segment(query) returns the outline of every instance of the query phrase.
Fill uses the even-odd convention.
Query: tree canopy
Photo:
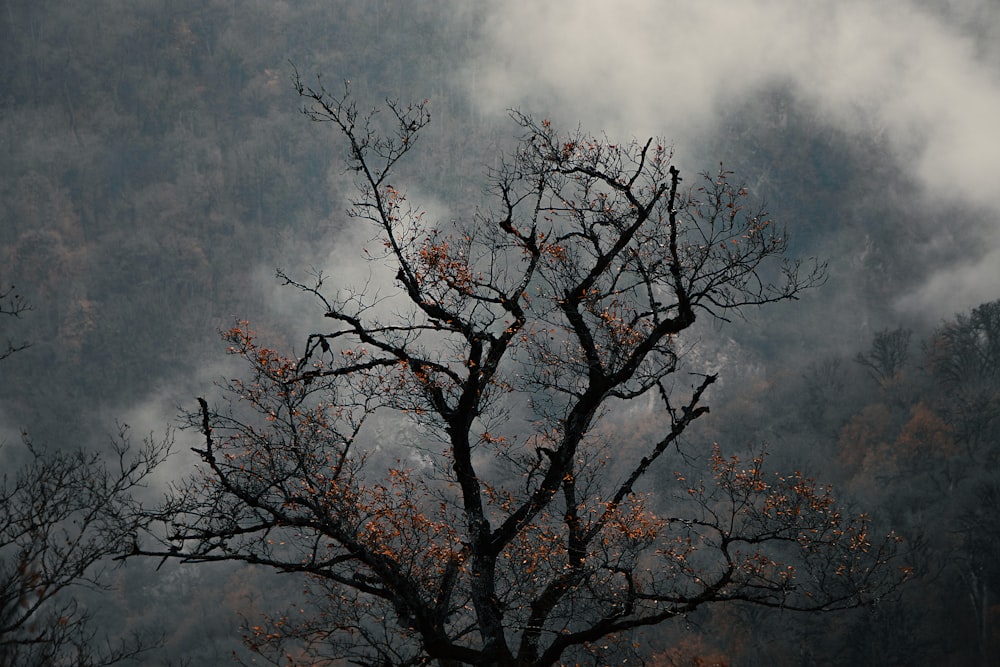
[[[347,165],[357,187],[349,214],[371,227],[372,280],[358,288],[279,271],[282,281],[316,298],[330,326],[309,335],[300,353],[281,353],[262,342],[246,321],[225,332],[229,352],[245,359],[249,374],[228,384],[228,400],[216,408],[203,398],[188,419],[203,435],[200,468],[154,513],[166,525],[135,553],[199,561],[240,561],[303,574],[308,605],[249,627],[248,645],[312,663],[348,658],[359,664],[550,665],[589,653],[604,659],[629,649],[629,631],[676,618],[709,603],[740,601],[789,610],[822,611],[869,605],[892,590],[905,574],[894,564],[899,538],[873,536],[868,519],[839,507],[830,490],[801,473],[767,473],[763,452],[744,460],[684,434],[707,411],[706,394],[718,376],[695,366],[694,339],[685,338],[700,317],[724,324],[748,307],[789,300],[824,280],[824,264],[787,258],[787,235],[724,169],[685,181],[663,140],[617,142],[581,131],[561,132],[548,121],[512,111],[520,142],[488,175],[483,204],[460,211],[454,221],[431,220],[397,180],[397,165],[414,147],[430,116],[425,103],[361,111],[350,96],[296,82],[309,118],[334,126],[348,147]],[[620,414],[638,408],[652,426],[644,436],[619,437]],[[378,441],[387,423],[413,426],[395,449]]]
[[[169,437],[159,442],[148,440],[139,448],[130,443],[127,426],[122,425],[114,440],[109,462],[100,451],[42,451],[25,439],[30,458],[26,464],[0,478],[0,666],[41,667],[68,665],[95,667],[123,663],[155,647],[158,640],[141,631],[117,642],[101,633],[93,613],[73,595],[74,589],[89,588],[99,589],[109,587],[108,565],[112,558],[127,552],[148,520],[139,507],[136,491],[147,483],[155,468],[167,457],[171,444]]]

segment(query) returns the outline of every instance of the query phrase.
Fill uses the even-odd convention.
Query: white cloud
[[[738,3],[635,0],[626,2],[572,1],[539,3],[518,0],[500,4],[484,24],[484,57],[470,65],[477,86],[470,93],[486,111],[518,106],[535,113],[553,113],[558,121],[605,129],[618,136],[660,134],[675,141],[681,163],[698,148],[685,143],[711,130],[725,108],[775,82],[787,87],[826,123],[862,137],[875,132],[887,139],[902,170],[923,187],[927,202],[957,204],[983,213],[970,241],[970,265],[932,274],[923,290],[991,296],[979,281],[989,277],[983,253],[1000,246],[1000,220],[993,203],[1000,166],[1000,77],[998,51],[991,38],[998,34],[1000,11],[985,4],[924,7],[914,1],[858,2],[802,2],[795,0],[762,0]]]
[[[981,258],[964,264],[946,268],[935,273],[918,289],[900,299],[897,307],[903,312],[921,314],[933,322],[943,318],[948,319],[955,313],[967,311],[985,302],[997,300],[1000,296],[1000,249],[994,249]]]

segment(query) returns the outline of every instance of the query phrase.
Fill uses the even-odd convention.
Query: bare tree
[[[876,540],[865,519],[840,511],[827,490],[801,475],[767,475],[760,455],[746,461],[681,441],[689,425],[709,411],[702,399],[717,375],[681,371],[685,347],[680,337],[700,315],[723,322],[746,307],[792,299],[824,278],[824,265],[785,260],[786,236],[721,169],[686,188],[665,144],[654,139],[620,144],[581,132],[559,134],[548,121],[513,112],[521,144],[489,177],[489,204],[455,223],[433,225],[393,181],[393,171],[430,119],[424,104],[361,113],[349,97],[299,85],[310,119],[331,123],[346,140],[358,187],[350,214],[372,224],[379,248],[369,251],[374,270],[386,266],[396,288],[324,291],[322,274],[308,284],[278,272],[284,281],[316,297],[332,327],[309,336],[301,355],[285,356],[263,345],[245,322],[226,333],[230,352],[246,358],[251,375],[232,382],[230,408],[213,410],[203,398],[189,419],[204,435],[200,469],[156,512],[166,523],[164,538],[141,545],[138,553],[195,562],[238,560],[305,575],[310,609],[273,617],[247,629],[247,643],[262,653],[278,649],[282,661],[332,665],[339,658],[366,665],[549,665],[591,654],[597,663],[628,647],[628,631],[679,617],[705,604],[741,600],[777,608],[819,611],[869,604],[896,585],[895,538]],[[659,404],[642,418],[656,425],[653,436],[620,441],[614,424],[623,407]],[[378,443],[379,426],[395,418],[415,424],[403,450],[386,455]],[[696,474],[679,472],[669,483],[648,477],[660,458],[679,466],[704,463]],[[377,129],[385,116],[392,130]]]
[[[909,329],[899,328],[893,330],[885,329],[878,332],[874,335],[871,349],[865,353],[859,353],[854,360],[865,367],[871,377],[883,388],[888,387],[898,376],[905,364],[908,356],[910,338],[912,333]]]
[[[953,321],[944,323],[934,334],[925,351],[928,366],[934,379],[943,390],[941,394],[941,408],[955,428],[957,440],[964,444],[970,462],[993,465],[1000,459],[1000,448],[995,443],[1000,411],[1000,300],[979,305],[968,314],[960,314]]]
[[[75,588],[105,588],[105,569],[114,557],[130,551],[141,527],[149,522],[132,495],[170,451],[170,440],[147,441],[138,450],[129,442],[126,425],[121,426],[112,447],[114,462],[109,465],[98,451],[41,451],[33,445],[25,432],[23,439],[30,460],[0,478],[0,667],[99,666],[115,664],[137,656],[153,647],[148,637],[137,634],[116,644],[101,634],[92,622],[92,615],[70,591]],[[0,314],[18,317],[32,307],[12,287],[0,293]],[[30,345],[8,341],[6,349],[0,352],[0,361]],[[9,456],[7,463],[19,457]]]
[[[931,370],[944,387],[952,390],[961,385],[972,382],[990,382],[1000,376],[1000,300],[979,305],[968,314],[959,314],[953,322],[944,323],[936,332],[927,352]]]
[[[26,311],[31,309],[31,305],[21,295],[16,292],[16,287],[12,285],[7,289],[0,289],[0,315],[18,318]],[[10,338],[6,343],[6,349],[0,349],[0,361],[17,352],[29,347],[29,343],[25,342],[16,343]]]
[[[92,615],[71,593],[72,588],[104,588],[105,571],[114,557],[130,551],[141,526],[147,522],[132,495],[169,451],[169,441],[147,443],[139,449],[130,445],[125,426],[114,442],[112,463],[105,462],[99,453],[40,451],[25,440],[31,460],[0,483],[0,666],[18,667],[71,665],[86,667],[114,664],[150,649],[149,639],[138,635],[117,644],[103,638],[91,620]]]
[[[973,496],[975,500],[958,516],[957,525],[964,542],[959,554],[948,554],[955,558],[955,565],[960,568],[960,574],[967,586],[976,621],[976,639],[981,665],[995,664],[996,641],[991,637],[993,622],[991,618],[995,604],[995,592],[1000,589],[1000,569],[994,556],[1000,548],[1000,529],[997,525],[996,518],[1000,509],[1000,483],[992,479],[977,483]]]

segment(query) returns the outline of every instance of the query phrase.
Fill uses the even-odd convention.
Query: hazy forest
[[[630,664],[656,666],[1000,665],[1000,219],[995,200],[1000,161],[1000,11],[989,1],[794,2],[664,3],[275,0],[3,0],[0,24],[0,665]],[[284,461],[270,458],[289,433],[312,443]],[[284,485],[292,478],[315,497],[319,479],[331,487],[315,506]],[[703,245],[677,246],[704,219]]]

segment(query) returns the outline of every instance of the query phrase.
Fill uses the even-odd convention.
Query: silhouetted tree
[[[122,427],[113,443],[112,462],[106,462],[99,453],[81,451],[40,451],[24,439],[31,459],[0,482],[0,665],[7,667],[69,665],[85,667],[114,664],[151,648],[146,639],[136,636],[115,645],[105,638],[92,621],[92,615],[69,591],[74,588],[103,588],[106,584],[105,572],[113,557],[129,552],[141,527],[147,523],[132,495],[169,451],[169,441],[145,443],[140,449],[129,444],[126,427]]]
[[[19,318],[25,311],[30,310],[30,306],[21,294],[16,293],[16,288],[12,285],[8,289],[0,290],[0,316]],[[15,343],[13,339],[8,339],[5,349],[0,349],[0,361],[15,353],[28,347],[30,343],[24,342]]]
[[[996,439],[998,422],[997,417],[1000,412],[1000,300],[982,304],[967,314],[960,314],[953,321],[944,323],[935,333],[926,349],[928,365],[942,392],[940,398],[942,412],[948,415],[959,441],[965,446],[971,461],[994,464],[1000,456],[1000,449]]]
[[[558,133],[548,121],[513,112],[520,145],[489,177],[489,205],[448,224],[431,223],[393,180],[393,168],[410,151],[430,117],[423,103],[361,113],[349,97],[299,85],[310,119],[331,123],[345,137],[358,188],[350,214],[372,224],[378,247],[365,249],[375,271],[386,267],[395,284],[325,291],[321,273],[308,284],[278,272],[282,280],[317,298],[332,327],[308,336],[302,355],[288,357],[263,345],[244,321],[226,333],[230,352],[246,359],[251,376],[232,381],[230,408],[215,410],[202,398],[189,420],[203,434],[200,469],[153,514],[164,519],[166,530],[137,553],[192,562],[241,561],[305,575],[310,607],[248,627],[247,644],[260,652],[280,648],[289,662],[383,664],[549,665],[590,654],[597,663],[628,649],[627,631],[673,619],[706,604],[739,600],[787,610],[824,611],[870,604],[897,584],[896,539],[871,536],[866,518],[839,510],[829,490],[800,474],[765,474],[763,454],[744,460],[683,443],[682,434],[709,409],[702,399],[717,376],[680,370],[692,343],[679,339],[701,316],[720,322],[749,306],[788,300],[823,279],[824,266],[785,260],[786,236],[722,170],[685,187],[666,145],[656,140],[618,144],[582,132]],[[662,427],[647,441],[619,442],[610,416],[626,405],[653,405]],[[678,467],[672,483],[652,488],[647,474],[668,458]],[[388,424],[413,424],[397,451],[378,439]],[[377,129],[385,115],[392,131]]]
[[[857,354],[856,361],[866,368],[871,377],[878,383],[880,387],[885,388],[897,378],[906,362],[908,355],[909,343],[912,333],[909,329],[898,328],[894,330],[885,329],[875,333],[870,351]]]
[[[969,591],[969,598],[975,614],[977,646],[981,665],[995,664],[1000,642],[997,637],[997,628],[1000,623],[998,616],[997,591],[1000,591],[1000,567],[995,556],[1000,552],[1000,526],[996,520],[1000,509],[1000,484],[994,479],[977,484],[974,492],[975,504],[970,503],[969,509],[958,517],[958,525],[964,542],[959,557],[962,567],[961,572]]]
[[[148,640],[138,635],[115,646],[101,637],[89,614],[67,590],[74,587],[103,587],[105,562],[127,550],[135,541],[140,525],[148,523],[131,496],[169,452],[169,441],[149,443],[135,452],[127,439],[127,428],[122,426],[114,443],[115,466],[106,465],[99,454],[78,450],[70,452],[40,452],[24,434],[24,443],[31,458],[26,464],[0,477],[0,667],[96,666],[114,664],[149,650]],[[18,317],[31,306],[13,288],[0,292],[0,314]],[[28,347],[29,343],[9,343],[0,360]]]

